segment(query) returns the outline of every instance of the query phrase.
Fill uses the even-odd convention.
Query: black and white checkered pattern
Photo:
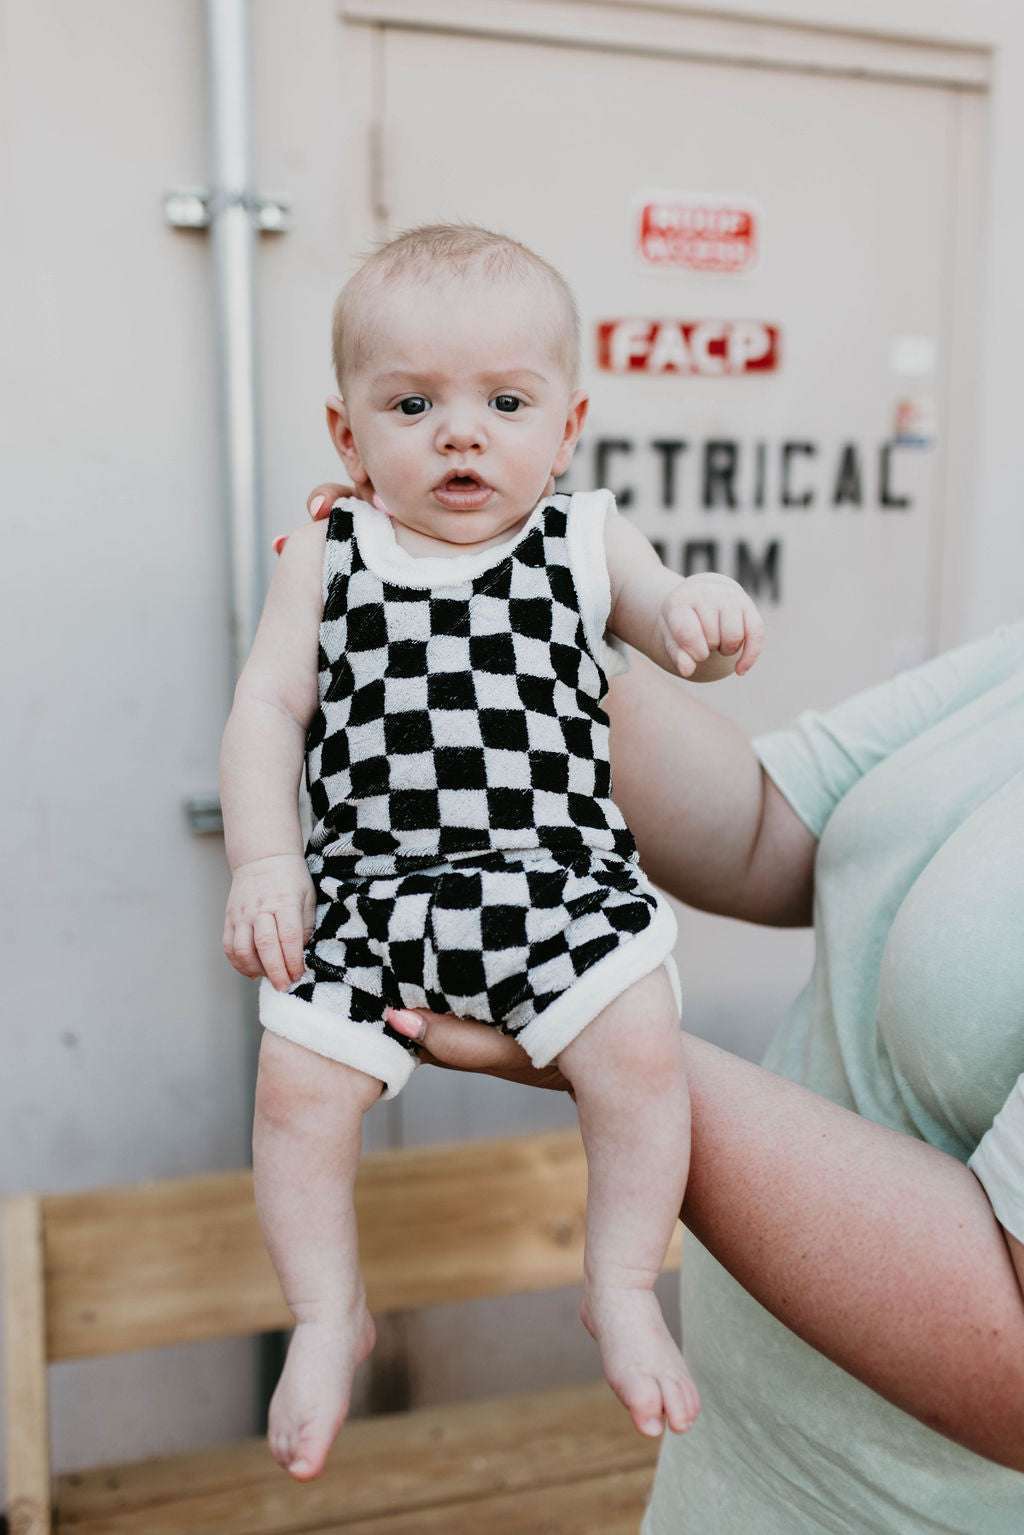
[[[307,972],[291,995],[359,1023],[381,1024],[385,1006],[424,1007],[480,1019],[518,1034],[608,954],[650,925],[657,903],[636,863],[635,843],[611,797],[607,717],[600,704],[608,681],[587,640],[567,545],[569,498],[558,495],[541,505],[512,549],[473,579],[443,586],[397,586],[367,567],[352,510],[335,506],[328,525],[319,665],[319,707],[307,737],[307,780],[315,819],[306,855],[319,895],[315,932],[307,950]],[[410,1042],[386,1029],[388,1036],[411,1050]]]
[[[473,580],[438,588],[401,587],[384,581],[363,562],[350,509],[336,507],[330,516],[325,559],[325,605],[320,635],[319,708],[307,736],[307,777],[314,820],[308,855],[337,872],[382,874],[494,849],[590,849],[635,858],[635,844],[610,796],[607,717],[600,705],[608,682],[587,644],[567,549],[567,498],[559,495],[540,507],[533,524],[505,557]]]
[[[324,880],[331,893],[318,915],[317,930],[307,954],[309,973],[292,994],[361,1022],[379,1021],[386,1006],[424,1007],[493,1023],[514,1036],[538,1017],[596,963],[649,925],[656,901],[638,868],[614,855],[554,853],[541,849],[517,855],[498,853],[400,876]],[[411,1042],[387,1031],[409,1049]]]

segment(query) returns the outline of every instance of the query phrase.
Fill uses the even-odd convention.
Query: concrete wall
[[[2,289],[7,301],[2,411],[4,543],[0,659],[5,685],[4,1073],[0,1074],[0,1180],[4,1189],[63,1189],[240,1164],[247,1156],[251,1027],[245,993],[224,964],[218,943],[226,882],[219,839],[195,840],[184,827],[184,798],[212,789],[229,680],[210,259],[206,238],[171,232],[161,217],[165,189],[206,181],[204,39],[199,0],[0,0]],[[366,142],[337,130],[339,94],[360,123],[373,70],[367,29],[343,27],[332,0],[253,0],[257,185],[293,198],[301,233],[260,247],[259,344],[276,366],[263,377],[268,522],[283,529],[299,521],[306,487],[335,470],[319,415],[328,384],[323,302],[372,231]],[[963,478],[967,558],[951,624],[963,636],[1019,613],[1024,529],[1017,502],[1024,479],[1024,437],[1016,417],[1024,327],[1018,272],[1024,225],[1018,166],[1024,134],[1024,17],[1012,3],[983,7],[970,0],[725,0],[720,11],[996,45],[980,376],[962,381],[963,405],[980,411],[979,453]],[[255,1374],[251,1347],[234,1343],[58,1369],[54,1394],[57,1461],[66,1466],[207,1442],[254,1426]],[[447,1105],[444,1134],[471,1132],[484,1123],[542,1124],[566,1110],[481,1083],[469,1108]],[[720,1020],[720,1037],[753,1049],[738,1020]],[[374,1133],[402,1137],[400,1113]]]

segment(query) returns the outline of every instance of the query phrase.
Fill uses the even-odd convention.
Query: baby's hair
[[[344,376],[363,365],[370,344],[365,323],[366,302],[388,282],[407,278],[424,283],[442,276],[480,274],[500,280],[539,278],[548,286],[559,312],[557,334],[551,340],[572,388],[578,383],[580,360],[580,323],[576,304],[567,282],[555,268],[520,241],[472,224],[428,224],[406,230],[371,253],[343,288],[334,306],[332,325],[332,356],[339,388],[344,390]]]

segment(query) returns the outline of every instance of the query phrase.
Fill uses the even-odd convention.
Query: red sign
[[[640,257],[648,265],[702,272],[736,274],[747,272],[755,265],[758,255],[760,217],[754,204],[737,200],[728,201],[697,197],[665,196],[644,201],[640,207],[637,234]]]
[[[713,320],[687,321],[628,318],[598,323],[596,333],[598,367],[616,373],[640,372],[715,377],[737,376],[748,373],[776,371],[779,365],[780,328],[754,320]]]

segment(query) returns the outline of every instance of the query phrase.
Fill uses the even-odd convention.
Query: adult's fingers
[[[342,497],[360,494],[359,490],[349,485],[330,482],[318,485],[308,495],[306,505],[308,515],[314,520],[321,520],[327,518],[335,501]],[[289,534],[279,534],[272,539],[272,548],[275,555],[280,555],[288,539]]]
[[[425,1010],[389,1009],[385,1014],[388,1023],[398,1032],[420,1043],[422,1059],[454,1070],[480,1072],[529,1085],[564,1091],[570,1086],[555,1065],[544,1068],[534,1068],[522,1048],[510,1037],[499,1032],[494,1026]]]
[[[523,1059],[523,1050],[508,1036],[502,1034],[492,1026],[426,1010],[387,1009],[386,1019],[396,1031],[427,1047],[436,1060],[463,1070],[487,1071],[495,1067],[518,1065]]]
[[[346,483],[328,482],[320,484],[312,490],[307,498],[307,510],[312,520],[320,520],[328,516],[332,507],[337,500],[344,497],[355,497],[372,504],[375,492],[372,484],[368,479],[355,485]]]
[[[357,491],[352,485],[328,482],[316,486],[308,495],[306,505],[309,516],[314,520],[319,520],[328,516],[333,503],[341,498],[356,495]]]

